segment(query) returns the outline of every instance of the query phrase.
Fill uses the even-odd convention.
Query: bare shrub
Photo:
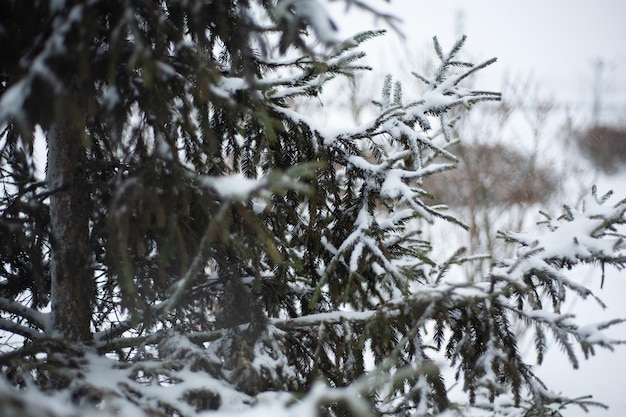
[[[599,169],[607,173],[613,173],[626,164],[626,129],[606,126],[593,126],[574,135],[574,138],[583,155],[589,159]]]
[[[559,173],[550,166],[537,160],[536,155],[529,154],[501,144],[474,143],[470,144],[457,144],[450,150],[461,159],[457,169],[425,179],[424,187],[435,197],[435,202],[457,207],[469,206],[474,207],[485,207],[498,205],[509,206],[519,204],[530,204],[548,201],[559,189],[561,179]]]

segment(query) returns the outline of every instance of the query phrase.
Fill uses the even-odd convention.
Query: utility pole
[[[461,38],[465,33],[465,13],[463,9],[459,8],[460,9],[457,9],[455,13],[454,24],[454,30],[455,40],[457,40]]]
[[[604,61],[600,58],[594,61],[594,83],[593,94],[592,117],[592,125],[596,126],[600,124],[600,119],[602,107],[602,78],[605,66]]]

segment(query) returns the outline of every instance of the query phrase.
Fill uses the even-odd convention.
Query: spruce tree
[[[543,385],[519,350],[512,326],[520,321],[533,331],[539,363],[549,337],[555,337],[576,367],[578,345],[586,356],[616,343],[598,332],[618,321],[582,328],[559,309],[567,293],[592,296],[591,290],[567,278],[560,270],[582,262],[625,265],[625,244],[615,227],[625,222],[626,201],[614,203],[594,190],[579,210],[566,206],[563,216],[547,219],[546,235],[502,234],[521,246],[516,259],[496,262],[488,275],[462,285],[447,280],[451,266],[466,261],[461,250],[444,263],[429,258],[431,243],[420,237],[420,225],[437,219],[463,225],[440,206],[428,204],[430,196],[421,186],[422,179],[453,168],[457,158],[446,149],[455,134],[450,113],[482,101],[499,100],[499,94],[465,88],[462,81],[495,60],[473,65],[458,59],[464,38],[447,51],[434,40],[439,65],[434,74],[414,76],[428,88],[423,97],[406,100],[399,84],[386,78],[376,118],[346,131],[320,125],[291,107],[295,99],[315,99],[332,79],[365,70],[359,45],[380,32],[365,32],[347,40],[337,39],[333,20],[320,0],[159,1],[133,0],[1,1],[0,6],[0,179],[0,325],[3,341],[0,356],[0,415],[75,415],[192,416],[211,412],[223,415],[419,416],[469,414],[476,408],[504,415],[553,415],[568,403],[585,407],[592,403],[555,394]],[[443,359],[456,369],[468,401],[455,403],[448,396],[449,383],[434,361]],[[45,163],[35,153],[40,140],[46,143]],[[366,1],[344,2],[376,14]],[[45,403],[28,401],[33,397],[50,399]]]

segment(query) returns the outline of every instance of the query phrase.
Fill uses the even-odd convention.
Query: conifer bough
[[[598,347],[611,349],[617,342],[600,332],[620,320],[583,327],[559,309],[568,292],[591,298],[591,290],[565,276],[561,268],[593,261],[623,267],[626,260],[622,226],[626,204],[592,192],[580,210],[568,207],[556,220],[549,215],[545,235],[502,234],[521,246],[516,259],[495,262],[492,271],[467,285],[448,278],[451,265],[467,261],[461,249],[443,263],[429,258],[432,243],[420,237],[420,225],[440,219],[462,225],[441,206],[432,206],[421,179],[453,168],[457,158],[446,149],[457,134],[450,111],[501,98],[498,93],[470,90],[462,84],[468,76],[492,63],[470,64],[458,58],[464,38],[447,52],[434,40],[439,65],[433,75],[414,75],[428,89],[422,97],[404,98],[399,84],[387,77],[375,118],[345,131],[322,125],[291,107],[294,99],[315,98],[331,79],[365,70],[359,45],[380,32],[368,32],[340,41],[324,0],[245,1],[27,0],[0,2],[0,364],[0,414],[30,416],[349,416],[384,416],[553,415],[565,407],[597,405],[586,398],[569,399],[543,385],[519,350],[512,326],[519,321],[532,331],[539,363],[549,336],[556,340],[577,367],[576,345],[588,357]],[[344,0],[345,4],[373,14],[396,26],[395,18],[378,12],[374,1]],[[467,400],[450,399],[447,391],[458,378]],[[444,361],[457,372],[448,379],[436,364]],[[48,152],[44,162],[36,150],[43,142]]]

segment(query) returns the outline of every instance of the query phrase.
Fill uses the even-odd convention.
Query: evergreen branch
[[[112,338],[106,340],[96,339],[96,347],[99,353],[103,354],[115,351],[120,349],[133,347],[137,347],[141,345],[148,344],[149,341],[154,338],[154,334],[141,336],[131,337]]]
[[[460,39],[455,43],[446,57],[446,61],[450,64],[453,64],[452,60],[460,51],[464,45],[467,39],[467,35],[462,35]]]
[[[472,67],[471,69],[465,72],[461,75],[455,78],[453,85],[457,85],[462,81],[473,74],[496,62],[497,62],[497,58],[492,58],[482,63]],[[492,93],[490,94],[495,94],[500,95],[499,93]]]
[[[163,336],[160,331],[153,333],[140,336],[112,338],[105,340],[101,337],[96,340],[96,347],[100,353],[105,353],[114,351],[121,348],[136,347],[141,345],[158,343]],[[185,337],[191,341],[199,345],[203,343],[215,341],[227,336],[233,331],[238,332],[244,331],[250,327],[250,323],[244,323],[235,327],[226,329],[227,328],[210,331],[194,332],[185,333]]]
[[[438,38],[436,36],[432,38],[435,51],[437,55],[441,61],[445,61],[445,59],[441,45],[439,42]]]
[[[27,307],[20,303],[15,301],[0,297],[0,309],[9,313],[17,315],[24,319],[28,320],[32,324],[45,332],[48,328],[49,313],[42,313],[34,309]]]
[[[52,350],[65,350],[69,351],[65,345],[62,349],[58,349],[59,345],[64,345],[58,341],[60,340],[46,337],[42,337],[38,339],[31,339],[32,341],[16,349],[0,354],[0,364],[7,364],[16,359],[24,360],[28,357],[34,357],[40,353],[47,353]]]
[[[220,229],[220,225],[224,222],[225,214],[229,211],[231,204],[225,202],[220,208],[215,218],[211,219],[198,245],[198,248],[190,266],[185,273],[170,289],[170,295],[168,299],[152,307],[151,307],[153,314],[161,316],[166,314],[178,306],[193,280],[197,275],[206,265],[206,251],[210,243],[217,238],[215,231]]]
[[[94,339],[96,343],[108,343],[105,341],[110,341],[116,338],[134,327],[134,320],[128,320],[121,322],[112,324],[110,328],[94,333]]]
[[[322,325],[333,325],[340,324],[346,321],[353,322],[366,322],[372,319],[377,314],[381,314],[381,310],[380,308],[376,310],[368,310],[356,312],[343,312],[337,311],[321,313],[316,313],[305,315],[291,319],[276,319],[271,321],[272,325],[281,330],[286,330],[302,328],[316,327]]]
[[[428,86],[423,98],[404,104],[400,84],[386,77],[378,114],[366,123],[344,131],[322,125],[290,108],[290,97],[316,97],[330,79],[364,69],[357,46],[378,32],[364,32],[340,44],[332,19],[321,0],[288,0],[276,2],[139,2],[133,10],[100,8],[100,3],[43,7],[29,22],[14,51],[23,64],[15,75],[7,73],[2,104],[18,103],[0,110],[31,128],[54,129],[67,122],[85,135],[85,161],[76,173],[88,177],[90,193],[84,211],[65,213],[88,223],[90,240],[82,266],[93,260],[98,271],[95,288],[84,288],[97,302],[54,324],[47,315],[0,297],[1,330],[37,340],[0,357],[16,386],[50,390],[52,397],[72,398],[67,413],[167,414],[228,413],[233,405],[253,414],[279,410],[285,414],[371,415],[453,413],[442,376],[425,351],[432,323],[436,347],[465,380],[470,401],[491,402],[493,414],[547,415],[566,398],[550,393],[520,356],[512,318],[535,330],[537,356],[541,362],[549,331],[573,358],[577,342],[587,356],[597,346],[611,348],[615,343],[600,332],[620,319],[582,329],[558,311],[566,293],[594,296],[589,289],[566,278],[561,269],[584,261],[626,267],[625,238],[616,228],[624,219],[625,202],[606,210],[609,196],[593,191],[581,212],[568,206],[559,218],[548,218],[548,233],[537,239],[511,233],[505,237],[521,246],[516,259],[493,266],[486,283],[449,285],[444,278],[451,265],[468,260],[459,251],[439,266],[429,259],[430,243],[415,237],[423,220],[442,219],[461,224],[440,205],[426,206],[422,179],[453,167],[433,160],[440,157],[457,162],[449,147],[456,137],[449,112],[481,101],[500,100],[500,94],[463,88],[459,84],[494,60],[473,66],[460,59],[464,36],[446,54],[436,37],[433,44],[440,63],[431,78],[415,75]],[[39,195],[30,200],[42,211],[21,235],[41,245],[33,251],[9,250],[7,266],[32,255],[46,260],[59,249],[48,244],[47,224],[64,224],[46,215],[47,202]],[[44,333],[72,334],[74,315],[83,323],[110,327],[94,334],[94,346],[44,337]],[[20,184],[22,171],[0,168],[0,175],[9,177],[5,201],[38,191]],[[96,373],[112,351],[119,354],[106,373],[112,380],[99,381]],[[266,57],[290,48],[304,56],[276,61]],[[20,145],[17,127],[1,133],[9,146]],[[365,369],[366,343],[372,349],[377,367],[371,373]],[[51,301],[54,310],[74,296],[63,290]],[[67,262],[65,281],[79,286],[88,281],[74,278],[71,262]],[[384,17],[365,0],[342,0]],[[130,319],[113,324],[113,316],[128,308]],[[44,92],[27,88],[40,76]],[[554,314],[543,310],[544,299],[552,300]],[[326,378],[329,386],[312,385],[317,377]],[[1,159],[6,162],[11,149],[3,147]],[[30,106],[51,99],[52,106]],[[64,144],[76,146],[74,134]],[[584,398],[571,401],[585,408]]]
[[[455,251],[453,255],[448,258],[440,267],[440,269],[435,279],[435,284],[438,284],[445,275],[449,270],[452,265],[457,264],[462,255],[467,251],[467,248],[461,247]]]
[[[31,343],[24,346],[4,353],[0,353],[0,364],[6,364],[11,362],[16,359],[18,360],[36,353],[39,353],[45,349],[38,344]],[[37,345],[37,348],[32,348]]]
[[[330,56],[333,58],[337,57],[344,53],[357,47],[362,43],[371,39],[384,35],[387,31],[383,29],[384,30],[371,30],[359,33],[345,40],[335,47],[331,52]],[[364,56],[364,52],[362,56],[360,57]]]
[[[24,326],[13,321],[0,318],[0,329],[19,335],[31,340],[39,340],[45,338],[45,334],[30,327]]]
[[[198,344],[215,341],[219,339],[227,336],[234,331],[235,332],[242,332],[250,328],[251,324],[249,323],[244,323],[231,328],[218,329],[211,331],[197,332],[193,332],[186,334],[186,337],[193,342]]]

